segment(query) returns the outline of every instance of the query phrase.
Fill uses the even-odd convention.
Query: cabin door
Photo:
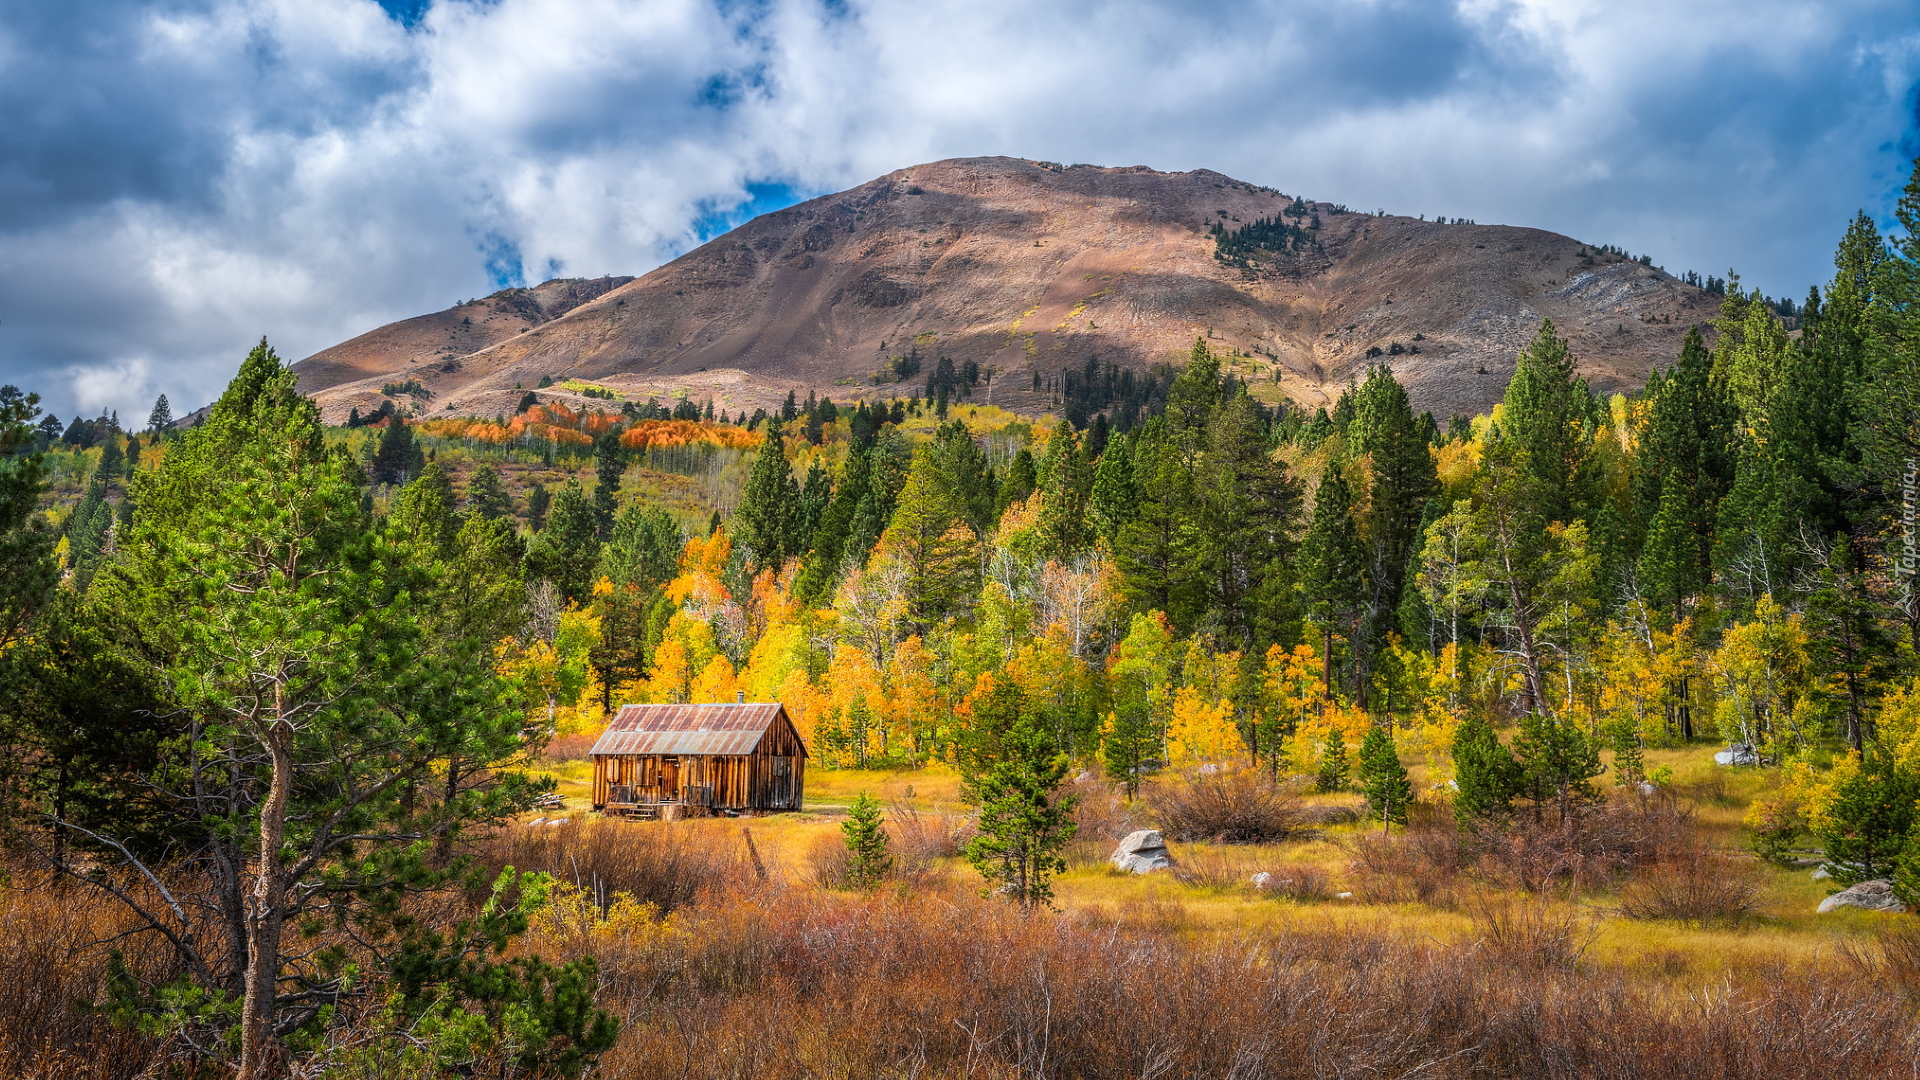
[[[793,782],[793,760],[788,757],[774,757],[772,761],[771,778],[771,802],[775,807],[786,808],[791,807]]]
[[[659,788],[662,801],[677,801],[680,775],[680,764],[677,757],[668,756],[661,759]]]

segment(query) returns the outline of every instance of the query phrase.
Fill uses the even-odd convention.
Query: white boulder
[[[1136,874],[1145,874],[1172,867],[1173,863],[1162,833],[1157,830],[1143,829],[1131,833],[1120,842],[1110,857],[1110,861],[1117,869]]]
[[[1847,889],[1828,897],[1819,904],[1818,913],[1827,913],[1846,907],[1894,913],[1905,913],[1908,907],[1894,895],[1891,883],[1885,880],[1876,879],[1861,882]]]

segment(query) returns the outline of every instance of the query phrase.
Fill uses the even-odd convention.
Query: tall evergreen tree
[[[594,446],[596,481],[592,498],[592,504],[597,535],[602,541],[609,535],[613,526],[616,508],[616,494],[621,486],[626,464],[626,452],[621,443],[621,433],[616,429],[609,429],[595,439]]]
[[[1396,621],[1429,498],[1438,491],[1436,468],[1426,435],[1393,371],[1383,366],[1370,368],[1366,378],[1353,394],[1354,418],[1348,428],[1347,453],[1365,462],[1368,481],[1364,529],[1368,552],[1366,609],[1358,640],[1363,675],[1371,669],[1370,659]]]
[[[1204,338],[1195,338],[1187,363],[1170,386],[1164,413],[1167,435],[1185,465],[1191,472],[1204,448],[1207,431],[1214,411],[1222,402],[1219,359],[1210,351]]]
[[[396,416],[389,419],[381,435],[368,471],[372,480],[377,483],[400,485],[418,474],[425,464],[425,456],[417,444],[410,425],[402,418]]]
[[[796,514],[794,543],[788,547],[788,556],[804,555],[811,549],[813,537],[831,503],[833,491],[832,478],[820,462],[816,460],[810,464],[800,492],[800,499]]]
[[[748,555],[752,574],[763,568],[778,569],[790,554],[799,554],[797,548],[801,491],[793,475],[778,427],[770,424],[764,441],[751,466],[740,502],[732,517],[730,531]]]
[[[550,581],[568,601],[584,604],[590,595],[594,580],[593,574],[599,555],[599,543],[594,512],[578,479],[569,479],[554,498],[546,525],[528,544],[527,563],[529,576]]]
[[[1090,495],[1091,511],[1097,533],[1111,548],[1117,545],[1120,531],[1137,513],[1140,493],[1134,472],[1130,438],[1123,435],[1110,439],[1096,465]]]
[[[601,550],[597,573],[617,586],[651,590],[663,584],[674,576],[685,539],[683,532],[671,515],[657,507],[630,505],[619,513],[610,539]]]
[[[1585,424],[1594,408],[1586,383],[1577,377],[1568,341],[1558,336],[1550,319],[1544,320],[1535,338],[1521,354],[1504,396],[1499,436],[1518,450],[1517,461],[1544,521],[1572,521],[1585,493],[1578,490],[1583,476],[1586,442]]]
[[[980,576],[979,539],[966,522],[964,504],[950,486],[931,447],[925,445],[915,456],[911,471],[879,546],[902,573],[901,590],[910,621],[922,634],[950,616],[960,613],[978,592]]]
[[[311,944],[292,931],[311,920],[340,919],[362,943],[396,945],[408,893],[458,882],[459,865],[434,863],[421,837],[453,834],[524,808],[533,790],[501,772],[521,759],[520,718],[505,706],[489,661],[493,639],[438,632],[451,571],[429,529],[396,515],[390,526],[364,516],[353,462],[327,447],[316,406],[296,390],[294,377],[264,345],[251,355],[204,425],[179,438],[160,467],[135,479],[141,513],[108,589],[110,601],[152,635],[144,645],[178,698],[171,716],[184,751],[154,778],[147,803],[169,819],[175,850],[195,853],[178,871],[197,874],[214,917],[169,936],[184,982],[238,1001],[239,1074],[246,1080],[278,1075],[281,1038],[297,1030],[314,1037],[324,1016],[303,1005],[341,989],[328,967],[295,962],[312,956]],[[448,800],[415,798],[451,757],[478,763],[495,780],[461,787]],[[154,877],[124,846],[88,880],[107,887]],[[112,894],[127,904],[144,903],[124,886]]]
[[[1089,513],[1093,471],[1079,436],[1070,425],[1063,422],[1056,427],[1049,441],[1041,470],[1041,487],[1043,494],[1040,512],[1040,528],[1048,557],[1067,563],[1092,547],[1095,537]]]
[[[170,427],[173,421],[170,405],[166,396],[163,392],[158,397],[151,411],[147,424],[149,430],[158,433]]]
[[[0,386],[0,654],[4,651],[27,626],[33,613],[49,599],[56,584],[56,569],[51,555],[56,539],[36,512],[44,486],[45,464],[33,419],[39,412],[37,395],[22,394],[16,386]]]
[[[1134,469],[1142,493],[1137,513],[1121,528],[1115,551],[1123,592],[1134,612],[1164,611],[1180,636],[1190,632],[1199,622],[1206,608],[1207,582],[1202,543],[1192,511],[1196,496],[1193,477],[1168,434],[1164,420],[1156,416],[1138,431],[1134,440]]]
[[[543,483],[536,481],[529,490],[527,502],[528,528],[537,533],[545,528],[552,500],[552,494]]]
[[[939,426],[930,445],[935,464],[956,501],[963,519],[976,534],[984,537],[991,533],[998,519],[997,484],[987,457],[962,423],[955,421]]]
[[[1860,452],[1859,480],[1883,500],[1893,520],[1890,566],[1896,609],[1907,626],[1910,642],[1920,649],[1920,495],[1906,478],[1920,471],[1920,159],[1916,163],[1894,213],[1902,229],[1867,272],[1872,296],[1867,305],[1866,372],[1853,389],[1855,440]],[[1866,248],[1864,237],[1857,237],[1856,246]],[[1856,269],[1869,260],[1856,256]],[[1835,321],[1841,318],[1836,297]]]
[[[1272,636],[1291,624],[1290,573],[1302,503],[1301,487],[1267,445],[1263,422],[1244,389],[1215,410],[1208,426],[1206,452],[1199,464],[1195,532],[1206,576],[1211,621],[1224,642],[1251,658],[1279,639]]]
[[[482,464],[475,469],[468,479],[466,494],[466,506],[468,511],[488,521],[499,520],[510,516],[512,512],[512,500],[501,484],[498,472],[489,464]]]
[[[1329,464],[1317,490],[1310,525],[1301,548],[1299,582],[1306,614],[1318,626],[1323,638],[1324,675],[1329,698],[1333,687],[1334,656],[1333,649],[1336,633],[1352,638],[1371,591],[1368,579],[1369,553],[1352,516],[1352,488],[1338,469]]]
[[[1030,450],[1023,447],[1011,459],[1005,477],[999,485],[996,503],[996,517],[1012,505],[1025,500],[1039,487],[1037,462]]]
[[[1724,381],[1715,377],[1712,358],[1697,327],[1688,330],[1674,368],[1649,381],[1649,416],[1639,439],[1632,481],[1633,514],[1644,538],[1638,571],[1647,596],[1677,607],[1680,600],[1704,588],[1711,575],[1716,519],[1720,502],[1730,490],[1733,468],[1734,414]]]

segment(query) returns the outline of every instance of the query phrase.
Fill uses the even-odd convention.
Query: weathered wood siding
[[[631,803],[679,803],[731,811],[799,810],[803,804],[806,751],[783,707],[779,709],[747,754],[644,754],[594,753],[593,802],[596,808]]]

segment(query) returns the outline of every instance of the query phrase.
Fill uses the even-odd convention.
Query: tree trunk
[[[1321,709],[1322,717],[1326,715],[1331,703],[1333,678],[1332,673],[1332,656],[1333,634],[1330,618],[1324,632],[1323,673],[1323,700]]]
[[[1510,569],[1508,581],[1515,626],[1519,636],[1526,673],[1526,694],[1528,698],[1524,712],[1543,711],[1545,702],[1543,681],[1536,643],[1533,637],[1531,621],[1523,605],[1519,582]]]
[[[240,1080],[265,1080],[278,1074],[278,1044],[270,1027],[277,994],[278,961],[284,920],[285,881],[280,854],[283,845],[292,778],[291,730],[278,713],[264,731],[262,741],[272,756],[272,773],[268,793],[260,812],[258,859],[253,884],[246,901],[247,967],[241,1017]]]

